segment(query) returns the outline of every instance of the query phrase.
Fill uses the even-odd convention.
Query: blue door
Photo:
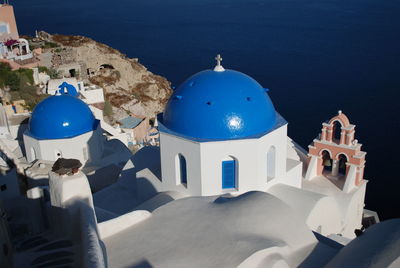
[[[229,160],[227,161],[223,161],[222,164],[222,188],[225,189],[229,189],[236,188],[235,167],[235,161],[233,160]]]

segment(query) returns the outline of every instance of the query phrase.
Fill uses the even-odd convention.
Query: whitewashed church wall
[[[101,134],[101,130],[98,126],[98,129],[72,138],[64,139],[37,140],[27,135],[24,136],[25,149],[28,161],[32,163],[32,147],[35,151],[36,159],[55,161],[59,158],[72,158],[80,160],[84,165],[88,160],[95,161],[101,159],[103,148],[103,143]]]
[[[163,188],[165,190],[175,190],[191,195],[201,195],[201,170],[200,147],[199,143],[181,138],[161,132],[160,135],[160,147]],[[182,154],[185,158],[186,162],[187,178],[187,185],[182,186],[182,185],[179,181],[179,174],[180,170],[176,160],[178,154]]]
[[[287,130],[286,125],[277,129],[258,139],[251,139],[235,140],[215,142],[207,142],[201,143],[201,157],[202,191],[202,195],[216,195],[234,191],[232,192],[242,193],[253,190],[265,191],[269,186],[280,182],[286,175],[286,164]],[[222,189],[222,163],[223,159],[230,156],[237,160],[236,171],[237,180],[236,185],[236,190]],[[271,145],[275,147],[276,154],[275,157],[275,178],[270,181],[267,180],[267,153]]]

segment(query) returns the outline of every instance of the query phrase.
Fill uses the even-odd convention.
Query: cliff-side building
[[[29,44],[27,40],[19,37],[18,31],[13,8],[10,4],[0,4],[0,59],[11,60],[16,60],[23,61],[31,59],[33,57],[33,53],[30,49]]]
[[[5,42],[8,40],[18,40],[19,36],[13,8],[11,5],[5,4],[0,4],[0,42]]]

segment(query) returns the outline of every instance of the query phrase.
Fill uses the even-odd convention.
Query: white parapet
[[[311,159],[309,164],[307,170],[305,177],[306,180],[310,180],[316,176],[317,176],[317,172],[318,158],[317,156],[311,156]]]
[[[75,238],[80,237],[76,233],[80,228],[80,217],[79,209],[82,202],[88,205],[89,207],[94,208],[91,190],[86,176],[83,172],[79,172],[71,176],[65,175],[59,175],[53,172],[49,172],[49,184],[51,207],[52,212],[51,219],[51,227],[57,232],[67,235],[71,235]]]
[[[144,220],[148,219],[151,215],[152,214],[148,211],[144,210],[136,210],[107,221],[100,223],[98,226],[101,239],[104,239],[124,230]]]

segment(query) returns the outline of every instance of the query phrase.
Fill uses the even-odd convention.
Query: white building
[[[95,162],[101,159],[103,148],[103,139],[99,121],[95,119],[90,109],[84,102],[77,98],[66,94],[49,97],[36,106],[31,116],[28,129],[24,134],[24,141],[26,156],[29,163],[37,159],[44,160],[55,161],[59,158],[73,158],[78,159],[83,163],[90,161]]]
[[[187,194],[207,196],[223,194],[228,192],[238,194],[253,190],[265,191],[273,185],[281,183],[297,187],[301,187],[301,162],[287,157],[287,122],[276,111],[265,89],[260,86],[255,80],[244,74],[231,70],[216,71],[206,70],[191,77],[176,90],[168,103],[163,116],[159,119],[162,178],[162,182],[164,190],[180,189]]]
[[[21,61],[33,58],[33,54],[30,49],[29,44],[27,40],[19,37],[18,31],[14,14],[13,6],[12,6],[7,3],[3,3],[5,4],[0,4],[0,59],[17,60],[21,60]]]

